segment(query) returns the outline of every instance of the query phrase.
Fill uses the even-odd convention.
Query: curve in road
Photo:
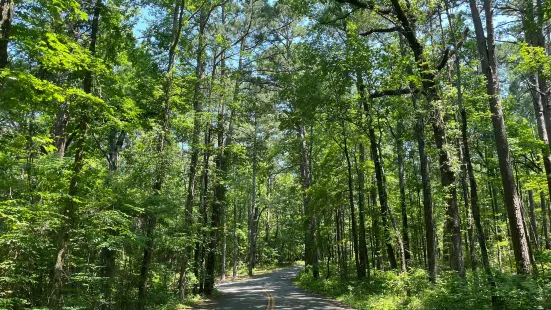
[[[217,288],[222,294],[210,302],[202,304],[198,309],[242,310],[249,309],[264,309],[268,310],[279,309],[299,309],[342,310],[351,308],[341,305],[334,301],[326,299],[307,292],[295,286],[291,281],[302,267],[297,266],[276,271],[272,273],[253,277],[249,279],[241,281],[220,284]]]

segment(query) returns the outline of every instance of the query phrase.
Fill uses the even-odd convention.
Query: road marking
[[[271,294],[264,288],[263,289],[266,294],[268,298],[268,304],[266,310],[271,310],[275,309],[275,297]]]

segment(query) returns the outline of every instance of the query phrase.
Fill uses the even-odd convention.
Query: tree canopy
[[[433,0],[153,0],[0,0],[0,271],[0,309],[176,309],[215,292],[216,284],[283,264],[304,260],[305,268],[296,278],[297,285],[340,299],[359,309],[540,309],[551,307],[551,81],[551,3],[546,0]]]

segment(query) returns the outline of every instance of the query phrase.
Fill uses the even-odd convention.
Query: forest
[[[339,300],[357,309],[551,309],[551,0],[0,0],[0,309],[183,309],[217,294],[217,284],[301,260],[305,265],[293,282],[301,288]]]

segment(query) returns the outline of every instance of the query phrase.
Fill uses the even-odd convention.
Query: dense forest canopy
[[[0,0],[0,308],[103,309],[175,309],[197,297],[213,295],[217,281],[277,265],[304,259],[305,267],[297,283],[324,292],[342,290],[349,303],[359,308],[388,309],[542,309],[551,307],[551,144],[551,2],[544,0],[219,0]]]

